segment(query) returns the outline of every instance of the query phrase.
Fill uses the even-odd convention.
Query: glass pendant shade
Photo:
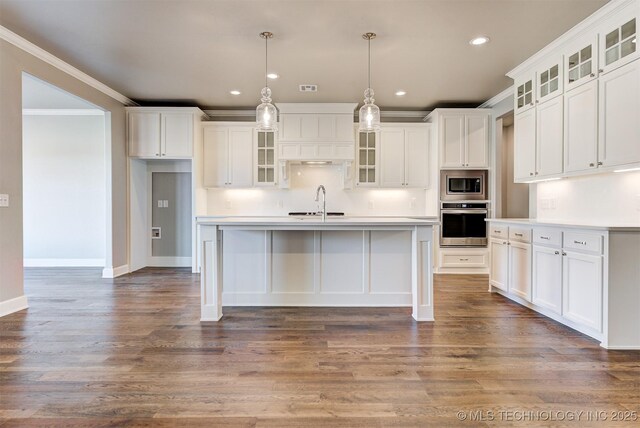
[[[261,90],[262,99],[261,97],[261,103],[256,109],[256,113],[257,131],[277,131],[277,111],[275,107],[271,102],[271,91],[267,86]]]
[[[359,111],[359,132],[375,132],[380,130],[380,110],[378,106],[374,104],[374,97],[373,99],[374,92],[371,88],[367,88],[364,93],[365,97],[364,104]]]

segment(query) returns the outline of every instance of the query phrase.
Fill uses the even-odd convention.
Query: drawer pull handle
[[[499,234],[501,234],[501,231],[499,230],[495,230],[494,233]]]
[[[580,241],[574,240],[575,245],[576,244],[585,245],[588,243],[585,241]]]
[[[467,261],[470,259],[466,258],[461,258],[458,260],[463,261]]]
[[[523,237],[523,234],[521,233],[515,233],[515,236]]]
[[[546,236],[540,236],[540,239],[549,240],[550,240],[550,238]]]

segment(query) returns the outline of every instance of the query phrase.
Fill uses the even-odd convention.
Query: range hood
[[[280,161],[308,163],[308,164],[349,163],[353,161],[355,156],[355,140],[354,113],[357,103],[280,103],[276,105],[280,114],[278,146],[278,157]]]

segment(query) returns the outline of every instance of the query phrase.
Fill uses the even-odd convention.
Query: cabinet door
[[[600,33],[600,70],[604,73],[610,72],[633,61],[638,58],[637,33],[638,16],[637,5],[632,5],[630,9],[621,13],[616,17],[610,20],[605,30]]]
[[[378,176],[377,172],[379,161],[379,149],[377,143],[379,139],[379,133],[373,132],[360,132],[356,131],[356,137],[358,146],[357,151],[357,177],[356,186],[367,186],[372,187],[378,185]]]
[[[580,43],[576,43],[572,49],[568,49],[565,55],[564,63],[565,77],[564,81],[565,87],[565,94],[573,89],[578,87],[583,84],[593,81],[598,75],[598,70],[597,54],[598,50],[597,41],[597,36],[590,37]]]
[[[532,303],[550,310],[558,314],[562,313],[562,269],[563,259],[560,248],[555,248],[536,245],[532,245]]]
[[[252,187],[253,181],[253,129],[248,127],[244,128],[229,128],[229,185],[236,187]]]
[[[204,184],[205,187],[223,187],[229,184],[229,153],[228,149],[229,133],[229,129],[209,126],[205,126],[203,134]]]
[[[508,288],[508,292],[531,302],[531,245],[529,244],[511,241],[508,248],[509,253]]]
[[[492,238],[489,242],[490,256],[490,283],[491,285],[504,291],[508,291],[509,263],[509,253],[507,241]]]
[[[405,185],[410,187],[427,188],[429,185],[429,133],[428,129],[422,128],[407,128],[405,131],[405,177],[406,175]]]
[[[514,102],[514,112],[517,114],[531,109],[535,104],[535,73],[534,75],[530,75],[515,80],[515,84],[516,90]]]
[[[606,167],[640,162],[640,101],[640,61],[635,61],[599,77],[599,150],[598,157],[600,162]]]
[[[255,180],[254,185],[259,186],[274,186],[276,183],[276,163],[275,140],[275,132],[271,132],[255,131],[254,136],[254,141],[256,145],[254,152],[254,157],[255,161],[254,166],[254,176]]]
[[[535,175],[541,177],[546,177],[561,174],[563,171],[563,138],[564,134],[563,121],[563,97],[557,97],[539,105],[536,109],[536,167]]]
[[[160,113],[144,112],[129,112],[128,117],[128,129],[129,151],[129,156],[136,157],[159,157],[161,153],[160,150],[160,138],[161,132]]]
[[[488,141],[489,137],[488,120],[488,115],[465,115],[466,142],[465,147],[465,166],[469,167],[484,168],[488,167]]]
[[[537,89],[536,93],[537,95],[536,104],[541,104],[562,94],[563,92],[563,85],[564,77],[562,71],[562,59],[558,57],[558,60],[549,64],[541,69],[536,73],[537,79]]]
[[[588,170],[597,167],[598,135],[597,125],[598,117],[598,82],[593,80],[564,94],[564,172],[571,172]]]
[[[534,108],[523,113],[515,115],[514,122],[514,181],[524,181],[532,179],[534,175],[536,166],[536,113]]]
[[[403,187],[405,182],[405,171],[404,150],[405,152],[404,131],[402,128],[383,128],[380,132],[380,159],[381,187]]]
[[[162,156],[170,158],[189,158],[193,157],[193,139],[194,123],[193,114],[177,113],[162,113]]]
[[[563,259],[563,316],[570,320],[598,331],[602,330],[602,288],[603,283],[602,274],[602,257],[567,251]]]
[[[440,136],[441,168],[457,168],[464,167],[465,159],[464,160],[465,122],[464,115],[442,115],[440,119]]]

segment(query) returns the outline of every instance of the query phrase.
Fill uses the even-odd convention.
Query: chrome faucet
[[[324,186],[323,185],[319,185],[317,189],[316,194],[315,201],[319,203],[319,197],[321,189],[322,191],[322,196],[323,194],[322,201],[322,211],[321,209],[322,217],[322,221],[325,222],[326,220],[326,190]]]

